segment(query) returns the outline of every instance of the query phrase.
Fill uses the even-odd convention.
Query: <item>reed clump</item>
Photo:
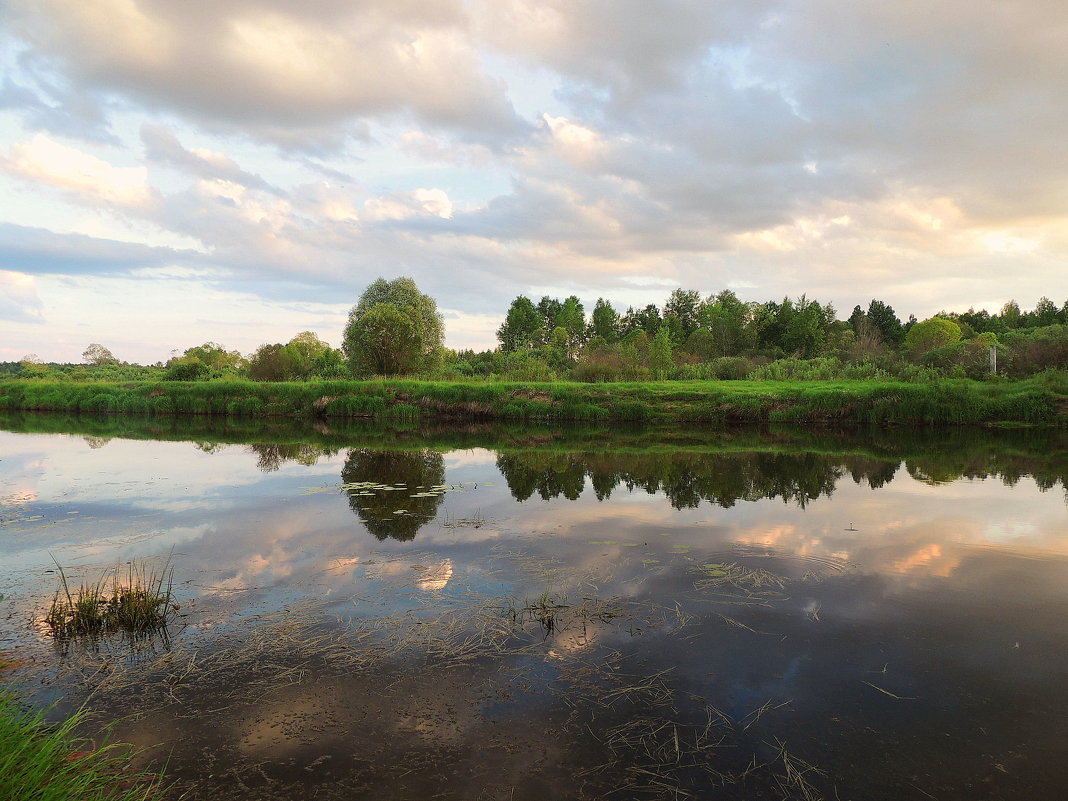
[[[115,568],[105,571],[95,583],[82,583],[73,591],[63,567],[56,562],[61,584],[53,599],[45,621],[54,637],[61,639],[82,636],[94,636],[118,632],[134,634],[163,630],[180,609],[173,596],[173,566],[169,557],[161,568],[152,567],[146,562],[129,562],[125,570]]]

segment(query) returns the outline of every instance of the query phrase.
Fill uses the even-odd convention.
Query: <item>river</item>
[[[88,735],[111,723],[114,738],[140,747],[139,767],[165,763],[178,792],[197,799],[559,799],[602,798],[817,799],[1037,799],[1068,796],[1068,515],[1064,434],[1046,431],[676,431],[595,429],[300,427],[231,430],[202,423],[133,424],[20,415],[0,427],[0,654],[18,665],[6,675],[29,701],[61,715],[84,704],[93,717]],[[70,582],[91,581],[128,562],[173,571],[174,616],[165,632],[56,640],[43,620],[63,567]]]

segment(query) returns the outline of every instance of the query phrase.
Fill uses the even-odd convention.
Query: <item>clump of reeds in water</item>
[[[173,567],[169,558],[161,568],[152,568],[145,562],[129,562],[125,569],[115,568],[105,571],[95,583],[83,583],[73,590],[61,565],[56,562],[61,582],[45,620],[53,635],[58,638],[99,635],[120,632],[139,634],[163,629],[179,609],[173,598]]]

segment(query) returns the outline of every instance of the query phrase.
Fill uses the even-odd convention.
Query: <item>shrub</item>
[[[957,342],[930,349],[921,359],[922,364],[939,370],[945,374],[957,378],[981,379],[989,373],[989,345],[983,342],[970,341],[966,342]]]
[[[714,377],[721,380],[746,380],[759,367],[755,362],[745,357],[737,356],[728,356],[715,359],[711,364]]]
[[[781,359],[770,363],[754,370],[749,377],[754,380],[803,381],[809,380],[814,381],[841,379],[841,363],[837,358],[829,357],[809,359]]]
[[[935,348],[959,341],[962,336],[962,330],[958,324],[950,320],[936,316],[922,322],[917,323],[911,327],[905,337],[905,347],[914,354],[920,356]]]
[[[194,357],[183,357],[173,360],[169,363],[164,373],[163,380],[172,381],[196,381],[208,379],[212,372],[210,367]]]
[[[1024,377],[1036,374],[1047,369],[1068,369],[1068,325],[1054,325],[1027,331],[1009,332],[1003,338],[1010,351],[1004,365],[1005,372],[1012,377]]]
[[[127,395],[120,400],[118,408],[122,413],[141,414],[145,414],[151,411],[151,405],[148,399],[142,396],[136,395]]]
[[[621,370],[620,365],[604,360],[589,360],[578,363],[571,371],[571,376],[573,380],[589,383],[604,383],[618,380]]]

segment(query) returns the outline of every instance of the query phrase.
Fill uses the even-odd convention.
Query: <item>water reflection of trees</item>
[[[932,446],[929,453],[900,458],[851,453],[791,452],[619,452],[506,451],[501,453],[496,462],[516,500],[524,501],[535,495],[544,499],[580,497],[588,482],[598,499],[607,500],[618,487],[664,494],[675,508],[692,508],[705,501],[728,507],[740,501],[776,498],[804,507],[810,500],[832,493],[842,479],[878,489],[894,478],[902,464],[913,479],[934,485],[960,479],[999,479],[1010,487],[1029,476],[1041,491],[1066,486],[1068,455],[1063,451],[1041,454],[980,449],[940,451]]]
[[[445,470],[442,454],[433,450],[411,451],[393,451],[373,449],[353,449],[348,454],[341,474],[343,483],[370,482],[383,485],[404,485],[405,489],[390,491],[372,490],[366,495],[349,493],[349,505],[371,534],[380,540],[391,538],[402,541],[412,541],[421,527],[436,518],[443,496],[411,497],[426,489],[445,483]]]
[[[314,465],[322,456],[333,456],[338,450],[319,445],[306,443],[270,443],[268,444],[252,444],[248,446],[249,451],[257,455],[257,467],[264,472],[275,472],[286,462],[295,462],[305,466]]]
[[[606,501],[619,486],[631,491],[640,489],[650,493],[663,493],[675,508],[694,508],[705,500],[728,508],[740,500],[751,501],[766,498],[780,498],[803,507],[814,498],[832,494],[839,480],[848,475],[854,482],[880,488],[894,477],[900,463],[859,456],[831,456],[815,453],[792,454],[767,452],[711,454],[694,453],[600,454],[509,452],[498,455],[497,464],[514,498],[522,502],[536,494],[546,500],[558,497],[576,499],[582,494],[588,479],[597,498]]]
[[[973,479],[999,478],[1006,486],[1015,486],[1021,479],[1030,476],[1040,490],[1045,491],[1060,485],[1065,488],[1066,496],[1068,501],[1068,460],[1063,453],[1058,459],[1047,456],[1042,459],[1016,454],[999,454],[978,458],[950,460],[933,457],[909,459],[906,463],[908,473],[917,480],[933,485],[942,484],[962,478]]]

